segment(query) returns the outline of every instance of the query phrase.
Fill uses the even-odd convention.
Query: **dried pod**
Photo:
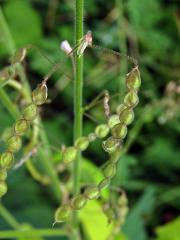
[[[119,115],[123,110],[127,108],[127,106],[123,104],[120,104],[116,109],[116,113]]]
[[[112,178],[116,173],[116,165],[113,163],[109,162],[105,167],[104,166],[103,173],[106,178]]]
[[[13,134],[13,128],[11,127],[9,127],[5,129],[1,137],[1,138],[5,143]]]
[[[85,190],[84,195],[87,199],[91,200],[96,199],[98,198],[100,193],[98,187],[96,186],[88,186]]]
[[[7,173],[6,169],[0,169],[0,181],[5,181],[7,177]]]
[[[7,188],[8,190],[7,185],[4,181],[0,181],[0,198],[7,193]]]
[[[110,179],[108,178],[106,178],[102,180],[98,185],[99,191],[101,191],[109,186],[110,182]]]
[[[27,49],[25,48],[21,48],[17,50],[12,58],[12,64],[19,63],[23,61],[27,53]]]
[[[132,109],[124,109],[120,114],[119,116],[120,122],[124,124],[124,125],[128,125],[132,123],[134,119],[134,113]]]
[[[81,209],[86,205],[87,201],[86,197],[83,195],[81,194],[77,196],[73,199],[72,198],[72,202],[71,205],[74,210],[80,210]]]
[[[63,151],[62,156],[62,161],[65,163],[69,163],[75,160],[75,159],[77,155],[77,150],[78,152],[77,148],[76,148],[72,146],[73,147],[68,147]]]
[[[137,93],[134,91],[130,91],[132,92],[127,93],[124,99],[124,104],[128,107],[134,107],[138,104],[139,100]]]
[[[12,153],[10,152],[5,152],[1,154],[0,161],[0,167],[4,169],[12,167],[12,166],[14,162],[14,157]]]
[[[16,135],[11,137],[10,137],[7,142],[7,145],[8,151],[12,152],[16,152],[19,151],[20,147],[21,149],[22,142],[20,136]]]
[[[21,135],[25,133],[28,129],[29,128],[29,124],[28,124],[27,120],[23,119],[21,119],[17,121],[14,126],[14,130],[16,134]]]
[[[60,223],[65,221],[69,219],[67,218],[69,218],[71,213],[71,209],[70,206],[66,205],[64,205],[60,207],[56,210],[55,215],[55,222]]]
[[[103,211],[106,216],[108,220],[108,222],[109,224],[116,219],[116,215],[114,210],[110,207],[103,207]]]
[[[117,139],[112,138],[114,137],[110,137],[102,143],[103,148],[106,152],[111,153],[112,153],[116,150],[119,145],[119,141],[117,141]]]
[[[121,207],[127,206],[128,202],[128,201],[127,197],[125,193],[121,194],[121,195],[118,201],[118,205]]]
[[[32,100],[35,105],[41,105],[45,103],[47,99],[48,94],[47,93],[48,90],[46,84],[44,83],[40,84],[39,84],[36,89],[33,90],[32,95]]]
[[[75,147],[76,147],[81,151],[82,151],[86,150],[89,144],[89,140],[88,137],[79,137],[75,142]]]
[[[117,124],[112,128],[111,133],[112,131],[112,136],[115,138],[120,139],[124,139],[126,136],[127,132],[127,128],[124,124],[120,123],[118,124]]]
[[[129,210],[128,206],[123,206],[125,207],[121,207],[120,210],[120,215],[123,219],[124,220],[125,220],[125,217],[129,211]],[[123,222],[124,222],[125,221],[123,221]]]
[[[140,73],[138,69],[138,66],[134,67],[136,68],[133,68],[131,72],[127,74],[126,79],[126,85],[129,90],[133,90],[137,91],[139,88],[141,84]]]
[[[111,130],[116,124],[118,124],[120,122],[119,117],[117,114],[113,114],[115,115],[111,115],[108,120],[108,125]]]
[[[29,121],[33,121],[37,116],[37,107],[36,105],[32,103],[33,104],[30,104],[24,108],[22,113],[25,120]]]
[[[95,130],[95,134],[98,136],[96,137],[103,138],[107,136],[109,132],[109,128],[108,125],[104,124],[100,124],[102,125],[98,125]]]

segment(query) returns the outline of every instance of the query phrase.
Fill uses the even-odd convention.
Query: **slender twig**
[[[3,218],[9,225],[15,229],[19,229],[21,225],[17,222],[17,221],[5,207],[0,203],[0,214]],[[0,235],[1,237],[1,232]]]

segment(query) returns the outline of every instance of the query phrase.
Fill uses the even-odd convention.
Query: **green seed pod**
[[[40,105],[44,104],[47,99],[48,94],[47,93],[47,89],[48,91],[46,84],[42,83],[43,84],[39,84],[36,89],[33,90],[32,95],[32,100],[35,105]]]
[[[124,109],[120,114],[119,116],[120,122],[124,124],[124,125],[128,125],[132,123],[134,119],[134,113],[132,109]]]
[[[24,108],[22,113],[25,120],[29,121],[33,121],[37,116],[37,107],[36,105],[32,103],[33,104],[30,104]]]
[[[110,137],[102,143],[102,146],[105,151],[109,153],[113,153],[117,148],[119,145],[119,141],[118,140],[113,138],[114,137]]]
[[[12,127],[9,127],[5,129],[2,135],[1,139],[5,142],[13,135],[13,131]]]
[[[92,200],[97,199],[98,198],[100,193],[98,187],[96,186],[88,186],[85,190],[84,195],[87,199]]]
[[[12,58],[12,64],[19,63],[23,61],[27,53],[27,49],[25,48],[21,48],[17,50]]]
[[[23,134],[28,130],[29,126],[28,122],[24,119],[21,119],[17,121],[14,126],[14,130],[17,135],[22,135]]]
[[[82,151],[86,150],[89,144],[89,140],[88,137],[79,137],[75,142],[75,146],[81,151]]]
[[[69,163],[75,160],[75,159],[77,155],[77,150],[78,152],[77,148],[76,148],[72,146],[73,147],[68,147],[63,151],[62,156],[62,161],[65,163]]]
[[[55,222],[59,223],[64,222],[70,217],[71,211],[71,207],[67,205],[64,205],[60,207],[56,210],[55,215]]]
[[[4,181],[0,181],[0,198],[7,193],[7,188],[8,190],[7,185]]]
[[[14,162],[14,157],[12,153],[10,152],[5,152],[1,154],[0,161],[0,167],[4,169],[5,167],[5,169],[8,168],[12,167],[12,166]]]
[[[123,104],[120,104],[116,109],[116,113],[119,115],[123,110],[127,108],[127,106]]]
[[[104,124],[100,124],[102,125],[98,125],[95,130],[95,134],[98,136],[96,137],[103,138],[107,136],[109,132],[109,128],[108,125]]]
[[[13,136],[12,137],[8,139],[7,144],[8,151],[12,152],[16,152],[19,151],[20,147],[21,149],[22,143],[21,138],[17,135]]]
[[[84,195],[81,194],[77,196],[73,199],[71,204],[73,209],[76,210],[80,210],[81,209],[86,205],[87,201],[87,200]]]
[[[7,171],[4,169],[0,169],[0,181],[5,181],[7,178]]]
[[[88,136],[89,142],[91,142],[95,141],[97,137],[95,133],[90,133]]]
[[[110,179],[108,178],[106,178],[102,180],[98,185],[99,191],[101,191],[108,187],[110,183]]]
[[[108,120],[108,125],[111,130],[116,124],[118,124],[120,122],[119,117],[117,114],[113,114],[115,115],[111,115]]]
[[[112,178],[116,173],[116,165],[113,163],[109,162],[105,167],[103,170],[103,173],[106,178]]]
[[[138,104],[139,100],[138,96],[135,91],[130,91],[132,92],[127,93],[124,99],[124,104],[128,107],[134,107]]]
[[[112,128],[111,133],[112,131],[112,136],[115,138],[120,139],[124,139],[126,136],[127,132],[127,128],[124,124],[120,123],[118,124],[117,124]]]
[[[129,90],[133,90],[137,91],[139,88],[141,84],[140,73],[138,69],[138,66],[134,67],[136,68],[133,68],[131,72],[127,74],[126,79],[126,83],[127,87]]]

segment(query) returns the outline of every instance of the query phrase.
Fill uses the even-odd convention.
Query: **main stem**
[[[83,89],[83,56],[79,57],[76,52],[75,54],[75,68],[76,66],[75,72],[74,93],[74,140],[81,136],[82,136],[83,117],[82,110]],[[83,36],[83,14],[84,0],[76,0],[75,13],[75,41],[76,45],[77,45]],[[80,152],[73,166],[73,194],[74,196],[78,194],[80,190],[80,163],[81,157]],[[73,222],[76,226],[77,224],[77,213],[74,214]]]

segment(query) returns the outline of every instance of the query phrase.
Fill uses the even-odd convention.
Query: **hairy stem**
[[[83,90],[83,56],[79,57],[76,52],[75,61],[75,67],[76,65],[75,73],[74,94],[74,140],[81,136],[82,136],[83,118],[82,108]],[[82,38],[83,36],[83,14],[84,0],[76,0],[75,15],[75,40],[76,46]],[[80,187],[80,162],[81,156],[79,152],[77,159],[74,163],[73,170],[73,194],[76,195],[79,193]],[[74,216],[74,224],[77,225],[77,213],[75,213]]]

